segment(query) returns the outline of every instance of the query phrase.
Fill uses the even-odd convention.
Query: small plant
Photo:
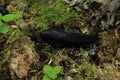
[[[7,14],[3,16],[2,15],[0,12],[0,33],[5,34],[9,31],[10,27],[9,26],[5,24],[5,22],[9,22],[13,20],[15,17],[15,15],[11,14]]]
[[[61,66],[52,67],[48,65],[45,65],[43,69],[43,70],[45,74],[43,78],[43,80],[63,80],[61,78],[57,76],[60,72],[61,72],[62,68]]]

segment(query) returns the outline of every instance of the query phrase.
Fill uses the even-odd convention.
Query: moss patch
[[[83,15],[79,13],[74,10],[71,9],[71,11],[68,5],[60,0],[56,0],[54,3],[47,3],[43,0],[41,1],[39,1],[39,3],[36,3],[36,7],[38,12],[37,13],[38,16],[36,17],[36,21],[40,22],[41,28],[43,29],[47,29],[50,24],[55,23],[57,25],[64,23],[66,23],[69,19],[70,18],[81,19],[79,18]],[[40,6],[37,5],[39,4]]]

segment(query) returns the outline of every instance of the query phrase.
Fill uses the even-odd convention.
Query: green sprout
[[[2,15],[0,12],[0,33],[5,34],[9,31],[10,27],[11,26],[6,25],[5,22],[9,22],[13,20],[15,17],[15,15],[13,14],[7,14],[3,16]]]
[[[57,76],[62,70],[62,67],[60,66],[52,67],[48,65],[45,65],[43,69],[43,70],[45,74],[43,78],[43,80],[60,80],[62,79]]]

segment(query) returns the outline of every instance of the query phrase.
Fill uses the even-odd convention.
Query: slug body
[[[90,34],[90,35],[79,33],[71,32],[67,32],[57,29],[50,29],[52,30],[49,29],[47,30],[46,30],[40,33],[40,35],[43,41],[44,40],[46,42],[51,44],[52,45],[60,45],[70,47],[72,46],[77,47],[88,46],[86,45],[95,44],[93,43],[97,42],[98,38],[98,33]]]
[[[3,15],[8,14],[8,12],[4,7],[0,5],[0,13]]]

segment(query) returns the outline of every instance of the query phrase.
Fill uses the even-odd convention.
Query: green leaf
[[[0,29],[0,33],[6,34],[9,30],[9,27],[7,26],[1,26]]]
[[[57,66],[53,68],[53,71],[57,74],[61,72],[62,68],[61,66]]]
[[[44,75],[42,80],[53,80],[50,78],[46,75]]]
[[[0,20],[2,18],[2,14],[0,12]]]
[[[46,74],[51,71],[52,71],[52,67],[48,65],[45,65],[43,69],[44,73]]]
[[[52,70],[46,74],[52,79],[55,79],[57,77],[56,73]]]
[[[3,23],[0,19],[0,28],[3,24]]]
[[[7,14],[8,15],[4,15],[2,18],[3,21],[7,22],[12,21],[15,17],[15,15],[13,14]]]
[[[55,77],[56,79],[58,72],[59,74],[62,69],[62,67],[61,66],[57,66],[53,68],[51,66],[47,65],[45,65],[43,69],[44,73],[49,77],[52,79],[55,79]]]

